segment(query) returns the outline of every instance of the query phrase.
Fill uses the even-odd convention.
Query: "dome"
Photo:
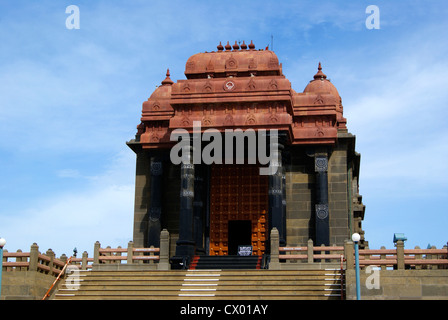
[[[310,81],[310,82],[306,87],[304,90],[304,93],[328,93],[332,94],[337,97],[339,97],[339,94],[336,88],[327,78],[327,77],[322,71],[321,63],[319,61],[318,71],[314,76],[314,80]]]
[[[158,86],[155,91],[151,94],[150,99],[169,99],[171,96],[171,91],[173,82],[174,83],[170,78],[170,74],[169,69],[167,69],[166,78],[161,82],[161,86]]]
[[[233,46],[228,43],[224,46],[220,43],[217,47],[218,51],[206,52],[195,54],[188,59],[186,63],[185,74],[188,79],[199,78],[235,76],[250,76],[251,73],[258,76],[267,75],[282,75],[281,67],[277,56],[272,50],[256,50],[252,41],[248,46],[244,40],[240,47],[236,40]]]

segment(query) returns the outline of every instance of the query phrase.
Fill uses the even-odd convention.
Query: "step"
[[[220,299],[230,300],[237,299],[280,299],[284,300],[295,299],[341,299],[340,270],[246,270],[233,270],[214,269],[210,270],[183,270],[161,271],[154,270],[134,271],[84,271],[79,273],[79,287],[76,291],[72,286],[62,283],[54,298],[58,300],[97,299],[156,299],[172,300],[207,299],[205,300]]]

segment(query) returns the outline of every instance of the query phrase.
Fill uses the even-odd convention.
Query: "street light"
[[[357,300],[361,300],[360,287],[360,277],[359,262],[359,258],[358,241],[359,243],[361,237],[360,236],[358,233],[354,233],[352,236],[352,241],[354,242],[355,246],[355,261],[356,281],[356,292]]]
[[[0,298],[1,296],[1,290],[2,274],[3,252],[3,247],[5,246],[6,242],[6,240],[5,239],[0,237]]]

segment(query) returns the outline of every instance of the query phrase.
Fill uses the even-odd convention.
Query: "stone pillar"
[[[279,238],[279,246],[286,246],[286,237],[285,239],[286,230],[284,230],[285,226],[285,208],[283,204],[284,196],[284,191],[282,157],[281,153],[283,149],[283,145],[278,143],[274,145],[274,150],[269,151],[272,152],[277,153],[274,157],[277,161],[273,163],[271,161],[270,166],[276,167],[275,173],[269,176],[269,210],[271,225],[271,229],[275,228],[278,230]]]
[[[307,262],[309,263],[313,263],[314,261],[314,244],[312,239],[309,239],[307,243]]]
[[[195,165],[195,169],[194,174],[195,174],[194,183],[194,199],[193,204],[194,226],[194,239],[196,246],[196,252],[200,254],[205,254],[204,244],[203,239],[203,180],[204,182],[203,167],[200,165]]]
[[[30,249],[29,271],[37,271],[38,259],[39,252],[38,250],[39,248],[37,244],[35,243],[33,243]]]
[[[96,241],[94,245],[93,262],[93,264],[98,264],[99,262],[99,252],[100,246],[101,246],[99,241]]]
[[[164,228],[161,232],[160,240],[160,244],[159,261],[157,269],[160,270],[169,270],[169,232],[165,229]]]
[[[195,253],[195,242],[193,238],[193,210],[194,188],[194,182],[195,170],[194,165],[192,162],[192,147],[189,146],[184,148],[183,152],[189,155],[186,160],[181,163],[181,177],[180,200],[179,234],[179,238],[176,244],[176,257],[172,259],[175,264],[177,263],[184,269],[189,262],[189,260]]]
[[[54,262],[55,254],[51,248],[47,250],[46,254],[50,259],[49,263],[48,264],[49,270],[50,268],[49,274],[52,275],[54,271]]]
[[[148,215],[148,232],[147,243],[146,247],[154,246],[158,248],[160,244],[161,221],[160,221],[162,209],[162,194],[163,190],[162,183],[162,179],[163,165],[161,159],[152,156],[150,166],[150,176],[151,174],[150,183],[150,197]]]
[[[319,246],[323,245],[328,246],[330,245],[329,237],[329,217],[328,194],[328,177],[327,173],[328,169],[328,160],[327,155],[320,154],[316,154],[315,157],[316,186],[317,186],[315,211],[316,213],[315,220],[316,234],[316,238],[315,245]]]
[[[405,268],[405,264],[404,245],[404,241],[400,240],[399,239],[396,243],[396,247],[397,263],[397,269],[400,270],[404,270]]]
[[[128,243],[127,252],[127,264],[129,265],[133,263],[133,259],[134,245],[133,241],[129,241]]]
[[[270,238],[270,255],[269,270],[280,270],[281,268],[279,260],[279,235],[278,231],[275,227],[271,229]]]
[[[354,270],[354,246],[352,241],[345,241],[344,244],[344,253],[346,261],[346,270]]]
[[[87,270],[88,260],[88,252],[86,251],[84,251],[82,255],[81,270]]]
[[[134,212],[133,241],[136,247],[142,248],[147,244],[148,228],[149,193],[150,183],[150,158],[147,152],[141,150],[136,152],[136,166],[135,189]]]

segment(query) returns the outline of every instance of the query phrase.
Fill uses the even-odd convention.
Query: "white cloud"
[[[56,191],[21,212],[2,217],[1,234],[8,242],[7,248],[10,252],[19,249],[27,252],[34,241],[40,246],[40,251],[45,251],[51,247],[59,257],[62,253],[71,254],[72,247],[77,247],[78,252],[88,251],[91,257],[95,241],[100,241],[104,247],[108,245],[115,247],[119,245],[126,246],[128,241],[132,240],[134,192],[135,156],[131,150],[125,150],[113,159],[109,168],[99,175],[85,179],[85,188],[81,191],[60,193]],[[66,173],[79,177],[79,171],[69,169]]]

